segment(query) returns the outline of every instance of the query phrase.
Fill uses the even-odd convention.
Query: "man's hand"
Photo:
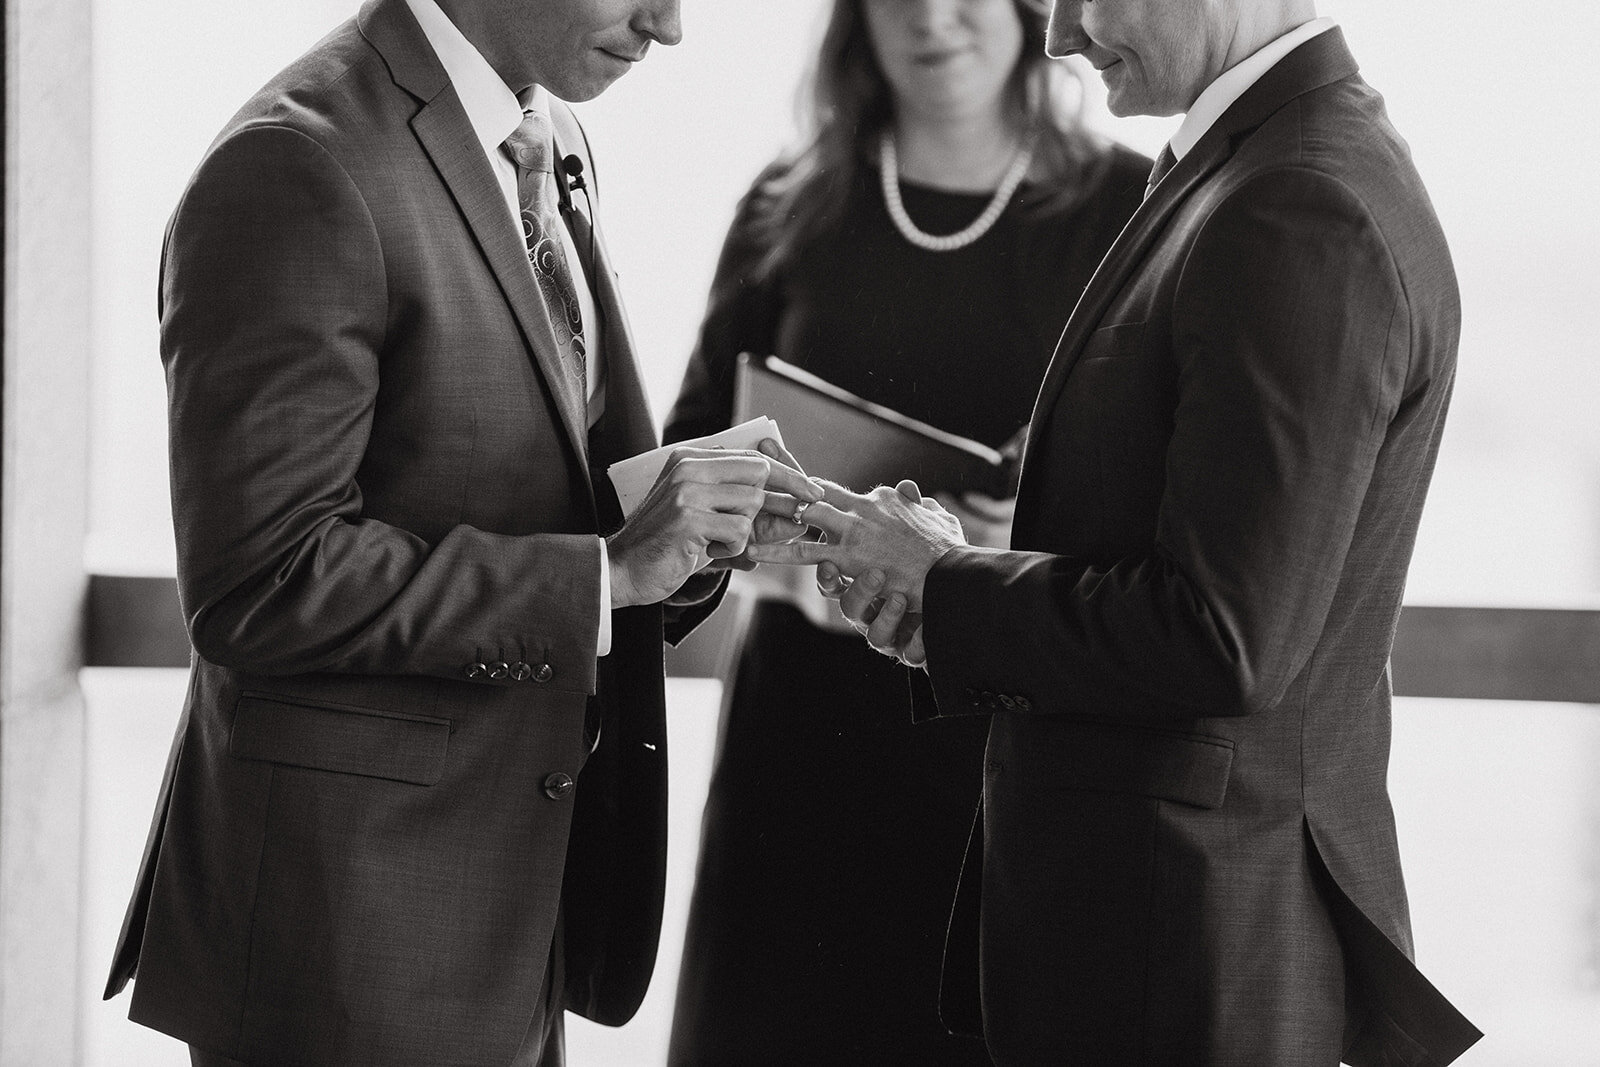
[[[882,598],[886,605],[896,593],[906,602],[901,612],[920,612],[925,576],[934,563],[953,546],[965,543],[958,520],[935,501],[923,498],[914,482],[902,481],[896,488],[880,487],[863,496],[825,481],[826,497],[806,508],[803,521],[824,531],[827,541],[749,546],[748,556],[756,562],[801,565],[832,563],[845,578],[868,581],[876,590],[870,599]],[[852,621],[865,621],[869,627],[875,622],[852,612],[851,608],[865,608],[866,588],[855,594],[853,588],[841,596],[841,606]]]
[[[790,531],[797,527],[790,519],[801,502],[820,501],[823,491],[797,470],[755,452],[689,449],[676,450],[645,500],[622,529],[607,540],[611,571],[612,608],[661,602],[714,559],[738,558],[750,543],[758,516],[780,517]],[[763,528],[782,528],[769,521]]]
[[[805,535],[809,527],[805,522],[796,522],[792,517],[803,501],[800,497],[774,494],[769,501],[770,505],[754,517],[748,544],[773,544],[793,541]],[[759,441],[758,448],[762,453],[788,469],[803,474],[803,469],[793,456],[776,440],[769,438]],[[744,552],[736,554],[712,558],[704,569],[710,571],[729,570],[752,571],[759,565]]]
[[[939,494],[938,500],[960,523],[967,542],[973,545],[1001,549],[1009,549],[1016,506],[1016,497],[996,498],[977,492],[966,492],[958,498]]]
[[[909,611],[904,594],[892,592],[886,600],[881,594],[883,574],[876,570],[853,582],[842,575],[833,563],[823,562],[817,566],[816,585],[823,596],[840,602],[840,610],[851,627],[863,636],[874,650],[912,667],[926,667],[926,654],[922,634],[922,613]]]

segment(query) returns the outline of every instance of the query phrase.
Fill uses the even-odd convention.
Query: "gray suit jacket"
[[[623,1023],[640,1003],[654,962],[664,874],[665,758],[660,607],[616,611],[612,654],[597,663],[599,533],[615,525],[614,501],[589,470],[656,443],[612,269],[580,199],[572,225],[604,323],[608,409],[587,436],[582,401],[563,373],[518,232],[453,88],[403,1],[374,0],[250,100],[211,146],[174,213],[165,246],[161,288],[162,352],[169,383],[172,484],[182,602],[196,651],[190,690],[106,995],[115,994],[138,968],[131,1017],[216,1053],[271,1064],[507,1064],[539,1000],[559,907],[564,915],[568,1007],[606,1023]],[[555,104],[560,149],[592,160],[569,110]],[[585,716],[601,721],[600,746],[589,755]]]
[[[1446,1064],[1480,1036],[1416,970],[1386,776],[1390,728],[1389,653],[1411,550],[1455,372],[1460,304],[1448,249],[1408,152],[1335,30],[1302,44],[1241,97],[1141,207],[1103,262],[1068,324],[1032,417],[1011,551],[954,550],[928,576],[925,619],[929,669],[942,714],[992,714],[981,819],[963,876],[945,964],[946,1018],[983,1027],[998,1063],[1303,1064],[1342,1052],[1354,1064]]]

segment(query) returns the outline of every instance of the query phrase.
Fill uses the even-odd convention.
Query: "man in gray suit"
[[[709,563],[742,552],[763,509],[785,516],[820,492],[796,473],[755,453],[684,453],[626,525],[599,469],[657,443],[611,265],[593,215],[597,181],[584,136],[563,101],[592,98],[659,43],[679,40],[678,0],[374,0],[248,101],[208,150],[172,218],[162,258],[161,341],[169,388],[172,485],[182,603],[196,651],[188,697],[106,993],[114,996],[138,970],[130,1016],[188,1042],[196,1064],[506,1065],[562,1062],[562,1008],[619,1025],[637,1010],[654,964],[664,876],[665,778],[662,636],[680,637],[714,607],[722,586]],[[761,528],[794,531],[786,517]]]
[[[1068,322],[1031,418],[1011,551],[966,547],[951,519],[907,484],[862,496],[836,489],[805,515],[830,541],[751,550],[766,561],[815,562],[849,614],[876,647],[927,667],[941,714],[991,717],[983,799],[946,944],[945,1019],[983,1032],[998,1064],[1447,1064],[1481,1036],[1416,969],[1386,774],[1390,729],[1389,647],[1455,370],[1460,311],[1449,251],[1408,151],[1330,20],[1317,20],[1310,0],[1055,0],[1051,52],[1081,55],[1101,73],[1116,114],[1186,115],[1152,176],[1147,199],[1107,255]]]

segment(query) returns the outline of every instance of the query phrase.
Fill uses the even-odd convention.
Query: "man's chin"
[[[1117,117],[1131,117],[1147,113],[1140,109],[1139,102],[1130,94],[1121,89],[1108,91],[1107,108],[1110,113]]]
[[[1158,103],[1146,97],[1130,93],[1125,88],[1108,92],[1106,104],[1108,112],[1117,117],[1134,117],[1138,116],[1163,117],[1179,114],[1183,109],[1174,105]]]
[[[583,103],[599,96],[630,69],[625,67],[619,70],[587,71],[582,75],[572,78],[562,85],[545,85],[546,89],[559,99],[569,103]]]

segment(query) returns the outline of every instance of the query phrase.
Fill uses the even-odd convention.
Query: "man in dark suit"
[[[1309,0],[1056,0],[1050,38],[1053,54],[1082,54],[1104,77],[1113,112],[1187,116],[1153,175],[1147,199],[1101,264],[1063,334],[1031,420],[1011,551],[975,549],[908,483],[862,496],[835,489],[805,514],[830,543],[752,550],[767,561],[813,562],[844,607],[876,647],[927,667],[941,714],[991,716],[983,801],[948,937],[943,998],[947,1021],[982,1028],[998,1064],[1447,1064],[1481,1035],[1416,970],[1386,774],[1390,731],[1389,653],[1410,556],[1455,371],[1459,299],[1446,243],[1407,150],[1332,23],[1316,19]]]
[[[665,773],[662,638],[683,635],[714,606],[721,587],[708,562],[743,550],[762,507],[786,515],[820,490],[758,453],[682,453],[626,525],[599,469],[656,444],[613,271],[592,215],[596,168],[565,103],[594,97],[656,43],[679,40],[678,0],[374,0],[250,100],[212,145],[175,210],[163,254],[161,347],[169,384],[172,482],[182,602],[196,651],[188,698],[106,992],[114,996],[138,970],[130,1017],[187,1041],[196,1064],[559,1064],[563,1007],[618,1025],[637,1010],[654,964],[664,879]]]

